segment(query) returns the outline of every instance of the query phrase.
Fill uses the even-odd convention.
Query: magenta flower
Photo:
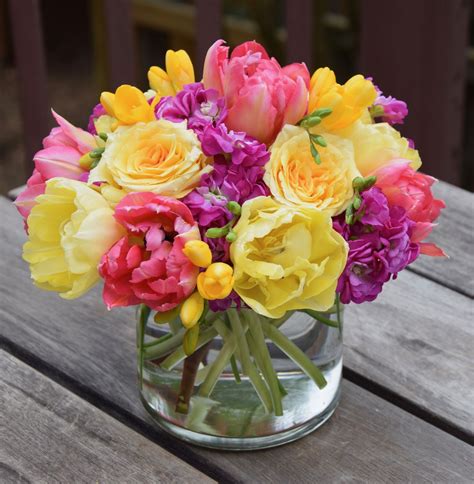
[[[229,201],[234,201],[242,205],[246,200],[259,196],[268,194],[268,189],[263,181],[264,167],[270,156],[264,144],[241,132],[228,131],[224,124],[217,126],[207,126],[200,136],[203,151],[206,155],[214,158],[214,170],[201,178],[201,186],[190,193],[182,200],[190,209],[194,217],[199,222],[202,238],[210,245],[214,261],[229,261],[229,244],[224,237],[213,239],[204,236],[208,228],[222,227],[233,219],[231,212],[226,208]]]
[[[96,136],[97,132],[94,121],[98,118],[103,115],[106,115],[107,113],[104,107],[99,103],[94,107],[92,112],[89,118],[88,124],[87,131],[92,134]]]
[[[340,295],[341,302],[346,304],[350,302],[360,303],[374,300],[382,290],[383,284],[391,279],[395,279],[398,273],[418,257],[420,250],[419,244],[411,242],[411,233],[415,224],[407,217],[406,209],[398,206],[389,206],[387,199],[379,188],[374,187],[361,194],[362,203],[357,213],[356,221],[352,226],[346,223],[343,214],[334,219],[334,227],[347,241],[349,245],[349,253],[346,267],[338,282],[337,291]]]
[[[370,109],[371,114],[375,121],[385,122],[391,125],[402,124],[404,123],[404,119],[408,114],[408,109],[406,103],[391,96],[385,97],[379,87],[374,84],[376,90],[378,95],[373,105]],[[372,77],[367,79],[372,81]]]
[[[218,93],[215,89],[204,89],[203,83],[193,83],[184,86],[183,90],[177,93],[176,96],[167,96],[160,99],[155,109],[155,114],[158,119],[163,118],[173,122],[180,122],[184,120],[188,120],[188,128],[192,129],[199,135],[209,125],[219,125],[225,118],[227,114],[224,98],[220,97]]]

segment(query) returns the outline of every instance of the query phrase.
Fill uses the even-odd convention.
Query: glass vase
[[[289,313],[283,318],[276,320],[260,316],[249,309],[231,309],[222,313],[209,313],[192,334],[182,327],[178,318],[165,324],[156,324],[148,308],[140,306],[137,319],[137,341],[139,388],[142,403],[160,428],[185,441],[206,447],[227,450],[246,450],[273,447],[301,438],[320,426],[331,416],[339,402],[342,372],[342,306],[337,303],[328,313],[317,313],[313,311]]]

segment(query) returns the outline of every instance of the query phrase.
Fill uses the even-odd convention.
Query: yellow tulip
[[[191,240],[186,243],[183,249],[184,254],[194,265],[199,267],[206,268],[212,263],[212,254],[210,249],[207,243],[203,241],[199,240]]]
[[[31,276],[35,284],[42,289],[59,292],[64,299],[74,299],[85,293],[100,280],[98,266],[102,257],[124,234],[124,229],[115,219],[113,210],[102,196],[83,182],[61,178],[53,178],[46,183],[45,193],[36,198],[37,203],[33,208],[28,218],[29,236],[23,248],[23,259],[30,263]]]
[[[361,75],[354,76],[343,85],[337,84],[335,75],[333,71],[326,67],[317,69],[313,75],[310,82],[310,91],[308,112],[310,113],[320,108],[332,108],[332,113],[328,116],[317,126],[316,130],[332,131],[336,131],[347,127],[362,117],[375,100],[377,95],[375,88],[372,82],[366,79]]]
[[[197,280],[198,291],[203,298],[209,300],[223,299],[227,297],[232,290],[234,282],[233,271],[232,267],[226,263],[218,262],[210,265],[205,272],[200,273]]]
[[[148,70],[148,77],[151,88],[157,92],[157,98],[164,96],[174,96],[177,92],[181,91],[184,85],[195,82],[195,78],[193,66],[189,55],[183,50],[176,51],[168,50],[166,54],[166,72],[159,67],[153,66]]]
[[[204,300],[202,296],[197,292],[195,292],[185,300],[181,306],[180,313],[181,322],[185,328],[189,329],[195,326],[198,322],[204,310]]]
[[[348,249],[346,241],[333,229],[331,216],[327,213],[314,208],[289,206],[281,204],[270,197],[256,197],[245,202],[242,206],[242,214],[234,229],[238,236],[237,240],[230,246],[231,259],[234,266],[234,289],[249,307],[259,314],[272,318],[280,318],[288,311],[303,309],[311,309],[317,311],[326,311],[334,304],[337,282],[346,264]]]

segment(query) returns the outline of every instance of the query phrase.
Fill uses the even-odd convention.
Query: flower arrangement
[[[283,67],[256,42],[247,42],[230,51],[221,39],[208,49],[201,82],[196,82],[191,61],[184,51],[166,53],[166,70],[153,66],[149,71],[150,90],[145,92],[126,84],[113,92],[103,92],[85,130],[74,126],[53,111],[57,123],[34,158],[35,170],[16,201],[28,234],[23,253],[35,285],[70,300],[79,297],[103,280],[103,300],[107,308],[138,305],[140,317],[138,343],[140,378],[147,360],[171,369],[184,361],[182,386],[175,410],[188,412],[196,370],[204,362],[206,345],[219,336],[224,344],[199,386],[199,396],[210,396],[220,374],[229,364],[238,382],[242,374],[250,380],[266,410],[280,416],[285,392],[271,361],[266,342],[273,341],[321,389],[326,383],[322,371],[278,328],[296,311],[304,311],[323,324],[336,324],[325,315],[340,312],[340,304],[374,301],[387,283],[421,255],[445,256],[441,248],[426,241],[445,203],[431,195],[434,179],[417,171],[422,163],[412,141],[402,137],[393,125],[401,124],[408,112],[405,102],[384,95],[371,79],[357,75],[340,85],[330,68],[318,68],[311,77],[303,62]],[[151,314],[157,324],[169,323],[171,330],[166,336],[146,342],[145,327]]]

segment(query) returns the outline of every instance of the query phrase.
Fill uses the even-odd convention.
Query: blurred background
[[[414,140],[424,163],[422,170],[439,178],[472,191],[474,186],[474,9],[470,0],[136,0],[0,0],[0,195],[24,183],[32,168],[31,158],[52,126],[49,106],[78,126],[86,127],[89,115],[102,90],[113,90],[122,83],[134,83],[143,90],[147,89],[146,73],[150,65],[163,66],[166,49],[185,49],[192,56],[198,76],[207,47],[221,36],[232,46],[247,40],[258,39],[282,64],[305,60],[311,72],[319,66],[331,66],[341,84],[358,71],[372,77],[383,92],[407,101],[410,114],[400,131]]]

